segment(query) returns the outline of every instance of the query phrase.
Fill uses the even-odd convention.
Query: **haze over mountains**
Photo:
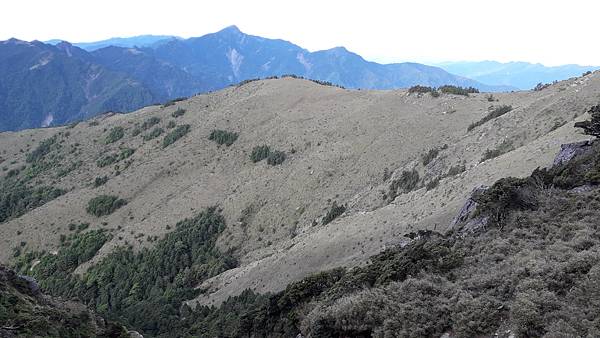
[[[322,51],[310,52],[287,41],[267,39],[242,33],[237,27],[231,26],[216,33],[189,39],[163,39],[159,37],[142,37],[129,40],[113,40],[91,44],[97,47],[113,43],[127,46],[140,43],[145,47],[127,47],[111,46],[87,51],[65,42],[55,45],[11,39],[0,43],[0,130],[14,130],[67,123],[107,111],[130,111],[155,102],[163,102],[172,98],[220,89],[247,79],[289,74],[330,82],[349,88],[380,89],[404,88],[416,85],[438,86],[449,84],[467,87],[472,86],[484,91],[494,91],[514,89],[506,86],[492,86],[446,72],[440,68],[413,63],[403,63],[383,65],[368,61],[342,47]]]
[[[483,83],[510,86],[516,87],[522,90],[532,89],[539,83],[549,83],[574,77],[579,76],[583,73],[599,69],[600,67],[595,66],[566,65],[549,67],[541,64],[535,64],[524,62],[514,62],[502,63],[494,61],[488,61],[472,62],[464,61],[462,62],[447,62],[434,65],[444,69],[448,72],[470,78]]]

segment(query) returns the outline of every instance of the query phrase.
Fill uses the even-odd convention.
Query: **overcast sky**
[[[300,1],[254,0],[239,1],[127,0],[80,1],[72,0],[7,0],[0,3],[0,40],[14,37],[25,40],[45,40],[58,38],[74,42],[87,42],[118,36],[129,36],[145,34],[175,35],[184,37],[199,36],[236,24],[244,33],[288,40],[312,51],[340,46],[344,46],[368,59],[381,62],[398,61],[425,62],[471,60],[526,61],[553,65],[571,63],[586,65],[600,65],[600,46],[598,42],[600,1],[594,0],[470,0],[352,1],[304,0]]]

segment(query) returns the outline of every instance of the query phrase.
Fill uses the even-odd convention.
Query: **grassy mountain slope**
[[[561,144],[586,138],[572,128],[573,121],[585,118],[585,110],[599,101],[600,76],[596,74],[558,83],[539,92],[458,95],[442,94],[438,97],[404,91],[358,91],[320,85],[313,82],[290,78],[256,81],[164,106],[151,106],[128,115],[110,114],[74,126],[0,133],[1,157],[3,193],[0,200],[8,216],[1,225],[0,260],[5,262],[38,257],[40,251],[60,254],[74,234],[102,230],[111,235],[85,259],[66,266],[63,272],[88,278],[105,276],[106,263],[154,256],[162,238],[177,237],[178,222],[197,217],[205,208],[217,205],[224,222],[209,250],[209,267],[220,266],[220,257],[231,256],[235,264],[226,264],[227,269],[207,269],[202,260],[170,270],[167,281],[150,280],[157,288],[152,297],[163,295],[158,304],[168,306],[186,299],[190,305],[219,304],[249,288],[259,293],[280,292],[313,273],[338,267],[358,267],[387,248],[411,243],[405,234],[422,230],[444,231],[474,187],[509,176],[526,177],[536,167],[549,165]],[[286,153],[282,164],[272,158],[254,162],[252,152],[259,145]],[[42,194],[33,201],[17,191],[40,188],[60,189],[61,194]],[[196,292],[177,294],[175,278],[180,272],[182,285],[200,285]],[[513,109],[498,117],[487,120],[486,116],[505,104]],[[105,297],[93,298],[98,310],[107,311]],[[171,328],[163,325],[144,328],[156,334]],[[187,280],[185,269],[204,272]],[[195,247],[182,244],[180,252],[185,253]],[[364,332],[381,330],[376,322]],[[252,302],[257,297],[243,294],[246,300],[236,300]],[[470,123],[486,121],[468,130]]]

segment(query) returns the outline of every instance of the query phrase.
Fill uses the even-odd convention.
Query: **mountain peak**
[[[226,27],[218,32],[218,33],[222,33],[239,34],[243,34],[240,30],[236,25],[229,25],[231,26]]]

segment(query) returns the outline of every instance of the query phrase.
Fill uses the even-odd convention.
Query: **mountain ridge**
[[[169,39],[157,44],[140,48],[111,46],[88,51],[66,42],[50,45],[37,41],[29,42],[12,39],[0,43],[0,130],[13,130],[63,124],[87,118],[101,112],[112,111],[131,111],[147,105],[197,93],[218,90],[245,80],[291,74],[357,89],[385,89],[404,88],[416,85],[439,86],[447,84],[478,88],[484,91],[506,90],[512,88],[487,86],[472,80],[450,74],[439,68],[412,63],[383,65],[368,61],[342,47],[313,53],[285,40],[264,38],[243,33],[233,25],[218,32],[188,39]],[[20,52],[19,60],[7,57]]]

